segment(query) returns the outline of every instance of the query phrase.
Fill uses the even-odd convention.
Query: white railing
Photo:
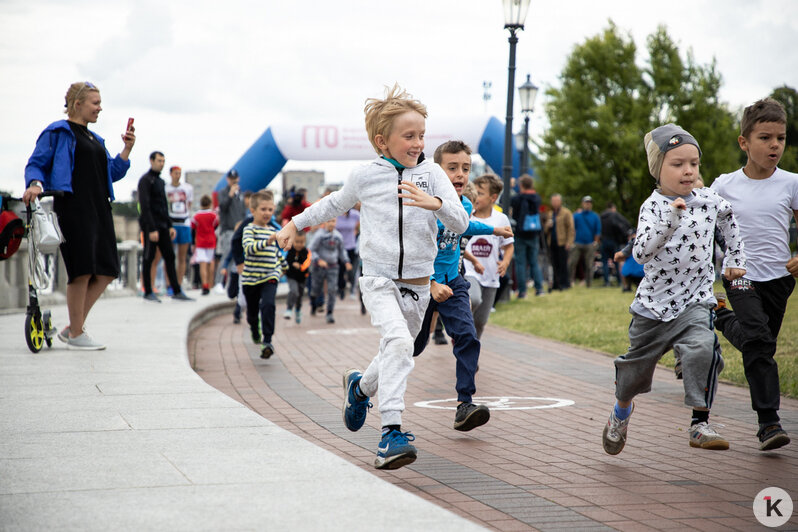
[[[0,261],[0,310],[17,309],[26,308],[28,301],[28,250],[27,241],[23,241],[19,250],[10,258],[4,261]],[[138,284],[141,256],[141,245],[135,241],[125,241],[117,245],[121,269],[120,276],[109,285],[108,290],[112,292],[128,291],[133,294]],[[65,302],[67,279],[64,263],[59,252],[45,255],[45,266],[50,278],[50,282],[47,287],[38,291],[40,303],[45,305]]]

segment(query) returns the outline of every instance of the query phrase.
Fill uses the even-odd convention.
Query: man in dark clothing
[[[156,254],[156,249],[160,250],[173,294],[171,299],[181,301],[193,301],[182,290],[177,275],[175,265],[175,256],[172,243],[175,233],[168,211],[168,205],[165,189],[165,183],[160,175],[165,163],[165,159],[163,153],[156,151],[150,154],[151,169],[141,177],[138,186],[138,198],[140,209],[140,216],[139,220],[144,239],[144,247],[141,276],[144,287],[144,299],[149,301],[160,302],[158,296],[154,294],[152,288],[151,267]]]
[[[218,192],[219,220],[219,233],[216,252],[216,283],[221,289],[224,279],[218,264],[230,252],[231,240],[237,224],[245,218],[248,212],[239,183],[240,178],[237,170],[233,169],[226,174],[227,185]]]
[[[532,230],[525,230],[524,221],[527,215],[533,216],[538,215],[541,204],[541,199],[534,189],[534,179],[528,175],[524,175],[519,179],[520,193],[511,199],[511,211],[512,217],[515,222],[515,251],[514,256],[518,298],[525,298],[527,290],[527,281],[531,270],[535,291],[535,296],[539,296],[544,294],[542,273],[538,261],[542,226]]]
[[[612,202],[608,202],[605,210],[600,214],[601,226],[601,242],[600,247],[604,282],[604,286],[610,286],[610,271],[609,262],[620,249],[625,245],[628,232],[631,226],[624,216],[617,212],[616,205]],[[616,277],[619,287],[621,284],[621,277],[619,269],[616,263]]]

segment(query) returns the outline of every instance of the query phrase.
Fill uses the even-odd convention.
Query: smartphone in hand
[[[130,117],[128,119],[126,131],[130,131],[133,126],[134,120],[134,118]]]

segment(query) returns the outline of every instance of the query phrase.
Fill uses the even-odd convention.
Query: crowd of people
[[[252,340],[265,360],[273,356],[278,284],[285,277],[289,288],[283,317],[301,324],[305,291],[312,316],[321,310],[332,325],[337,298],[357,297],[381,336],[378,351],[368,367],[343,370],[343,422],[350,431],[360,430],[376,396],[383,430],[374,464],[378,469],[397,469],[416,460],[415,436],[401,425],[407,379],[439,321],[452,341],[458,402],[453,429],[470,431],[490,421],[489,407],[474,401],[483,330],[496,300],[513,284],[519,298],[526,297],[529,284],[540,297],[547,279],[550,290],[567,290],[581,278],[588,288],[597,276],[607,285],[635,277],[639,283],[630,310],[629,351],[615,359],[615,403],[601,437],[605,452],[616,456],[625,446],[635,396],[650,391],[655,365],[667,351],[674,350],[685,389],[685,403],[691,410],[689,445],[704,449],[727,449],[729,444],[708,421],[723,363],[716,328],[742,353],[762,450],[776,449],[791,441],[779,422],[779,374],[774,356],[781,322],[798,273],[798,260],[789,251],[789,221],[798,215],[798,176],[776,167],[785,147],[786,113],[780,103],[766,98],[745,109],[738,143],[747,156],[746,166],[704,187],[699,174],[701,151],[698,140],[681,127],[669,123],[646,133],[642,143],[656,189],[641,207],[635,231],[611,203],[600,215],[593,211],[593,198],[587,194],[573,213],[555,193],[545,207],[530,176],[522,176],[508,214],[495,206],[504,184],[489,173],[471,180],[471,147],[459,140],[448,141],[435,148],[433,160],[424,159],[427,108],[396,85],[383,97],[365,101],[365,131],[378,157],[355,170],[343,186],[310,205],[303,190],[291,190],[278,217],[272,191],[242,192],[237,171],[229,171],[216,208],[208,195],[192,215],[193,190],[180,181],[181,169],[172,165],[169,185],[160,178],[166,159],[160,150],[150,153],[150,169],[138,182],[143,251],[142,271],[143,299],[161,302],[153,287],[153,266],[161,256],[169,282],[168,295],[176,301],[192,301],[181,288],[188,256],[197,267],[203,295],[220,285],[237,301],[232,319],[238,324],[244,309]],[[66,94],[67,119],[53,123],[42,133],[26,169],[25,202],[47,189],[64,191],[54,204],[66,241],[61,248],[67,268],[69,324],[58,335],[70,349],[105,349],[83,329],[88,313],[109,282],[120,273],[110,212],[114,181],[124,177],[135,138],[132,123],[122,136],[123,151],[111,158],[102,139],[87,128],[101,111],[99,91],[91,82],[74,83]],[[715,244],[722,241],[724,294],[715,294]],[[633,275],[627,264],[640,266]]]

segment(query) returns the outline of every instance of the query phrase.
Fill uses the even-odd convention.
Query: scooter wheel
[[[45,337],[43,324],[41,318],[37,319],[33,313],[27,313],[25,319],[25,334],[26,342],[30,350],[34,353],[38,353],[43,347]]]

